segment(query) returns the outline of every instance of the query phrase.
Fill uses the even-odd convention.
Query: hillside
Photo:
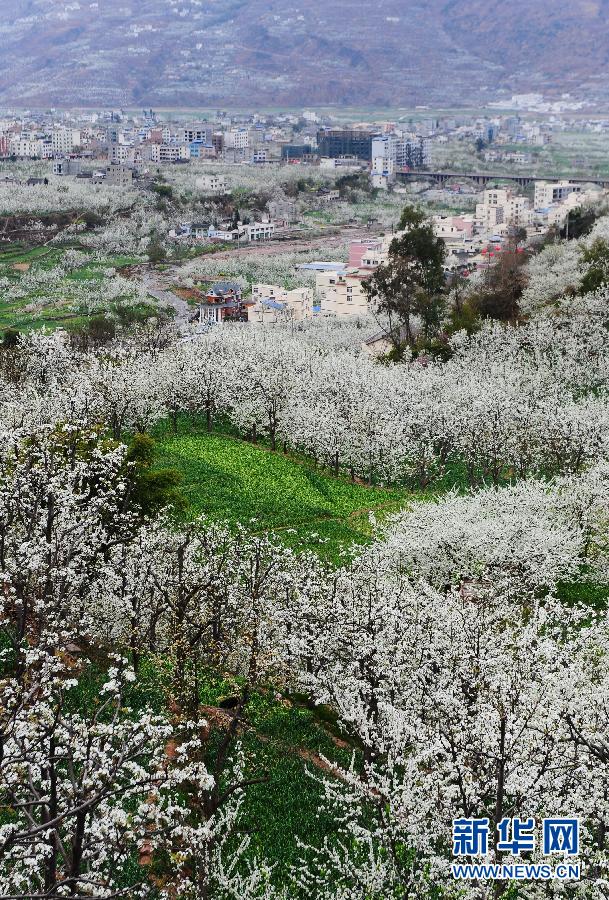
[[[550,95],[588,92],[600,97],[609,95],[609,77],[605,72],[609,46],[609,0],[575,0],[567,6],[558,0],[514,1],[508,4],[487,0],[378,0],[373,9],[359,0],[304,0],[296,6],[283,0],[109,0],[84,3],[61,0],[4,0],[1,32],[0,102],[22,105],[140,105],[170,106],[342,104],[359,105],[468,104],[496,98],[500,92],[541,90]]]

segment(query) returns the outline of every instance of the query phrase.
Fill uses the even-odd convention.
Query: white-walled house
[[[343,271],[330,271],[318,272],[316,276],[316,292],[319,299],[322,313],[338,317],[365,316],[368,311],[368,302],[362,286],[370,276],[372,272],[358,269],[348,269]]]
[[[299,322],[309,318],[313,315],[313,291],[309,288],[301,288],[289,290],[276,285],[262,284],[255,284],[252,289],[252,297],[253,305],[248,307],[248,322],[259,324],[274,324],[287,321]]]
[[[196,181],[196,186],[198,188],[206,193],[213,194],[225,194],[229,192],[227,176],[216,174],[209,174],[199,177]]]

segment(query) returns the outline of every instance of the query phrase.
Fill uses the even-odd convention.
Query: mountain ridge
[[[567,9],[561,0],[514,0],[508,5],[497,0],[377,0],[373,10],[359,0],[300,0],[169,0],[4,0],[4,20],[0,25],[0,104],[45,105],[269,106],[344,104],[357,106],[468,105],[496,100],[515,92],[536,91],[555,98],[564,93],[609,98],[609,0],[573,0]]]

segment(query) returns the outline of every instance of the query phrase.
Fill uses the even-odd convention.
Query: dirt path
[[[318,770],[342,779],[342,772],[339,766],[331,762],[316,751],[284,743],[259,732],[252,726],[244,723],[239,726],[254,734],[257,740],[266,745],[278,743],[284,753],[300,758],[304,762],[314,766]],[[200,711],[205,715],[212,726],[221,729],[226,729],[232,722],[234,717],[231,711],[219,707],[203,706]],[[321,725],[317,725],[320,729],[332,742],[338,749],[354,751],[354,747],[346,741],[333,734]]]
[[[315,236],[292,239],[284,241],[277,240],[261,243],[253,243],[232,249],[221,249],[203,255],[197,258],[172,266],[172,270],[177,274],[183,274],[187,273],[208,259],[223,260],[254,256],[262,257],[285,253],[305,252],[318,248],[321,256],[326,255],[327,250],[339,247],[352,240],[367,239],[374,239],[379,236],[364,227],[344,227],[337,231],[333,231],[327,235],[319,234]]]

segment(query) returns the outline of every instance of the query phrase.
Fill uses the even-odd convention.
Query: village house
[[[250,242],[270,240],[273,236],[275,231],[275,226],[273,222],[257,222],[245,224],[238,222],[236,226],[231,223],[227,223],[217,226],[211,225],[208,229],[208,237],[212,240],[230,243],[237,242],[242,242],[246,243]]]
[[[320,302],[321,313],[339,317],[364,316],[368,311],[368,301],[363,289],[363,284],[370,276],[372,272],[358,269],[347,269],[343,271],[326,271],[318,272],[316,276],[316,292]]]
[[[241,285],[237,282],[221,281],[213,284],[205,293],[204,297],[199,304],[197,312],[193,319],[199,323],[212,324],[221,324],[227,320],[238,321],[248,321],[248,307],[253,302],[249,300],[243,301]]]
[[[252,287],[252,305],[248,307],[248,322],[259,324],[274,324],[287,321],[300,322],[311,317],[314,313],[313,298],[313,291],[308,288],[300,288],[292,290],[288,290],[275,285],[257,284]]]
[[[209,174],[199,177],[196,181],[196,186],[201,190],[207,194],[225,194],[229,192],[227,176],[216,174]]]

